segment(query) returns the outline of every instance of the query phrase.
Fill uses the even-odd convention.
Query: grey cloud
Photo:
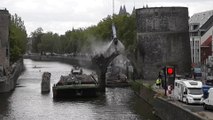
[[[1,0],[1,4],[0,7],[6,7],[12,14],[17,13],[25,22],[26,27],[29,32],[28,33],[34,30],[38,27],[42,26],[48,31],[55,31],[61,33],[65,32],[67,30],[72,27],[83,27],[98,23],[101,19],[107,16],[112,14],[112,0]],[[146,4],[150,6],[155,7],[172,5],[172,6],[176,5],[181,6],[183,5],[189,7],[189,12],[192,14],[201,11],[212,9],[211,4],[212,6],[213,0],[203,0],[200,5],[201,0],[115,0],[115,13],[118,13],[120,6],[125,4],[128,12],[131,12],[134,5],[138,8],[144,7],[142,6]]]

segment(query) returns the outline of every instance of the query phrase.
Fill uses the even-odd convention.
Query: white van
[[[202,86],[202,82],[193,80],[181,79],[179,80],[175,80],[174,87],[174,97],[180,101],[184,102],[188,104],[201,104],[203,103],[203,99],[202,95],[203,97]]]
[[[203,101],[204,104],[203,105],[204,109],[213,109],[213,88],[210,88],[208,92],[209,92],[208,98]]]

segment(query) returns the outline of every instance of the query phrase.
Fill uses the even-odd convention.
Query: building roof
[[[206,30],[206,31],[210,29],[211,27],[212,25],[213,27],[213,15],[199,28],[202,30]]]
[[[209,10],[211,11],[207,11],[194,14],[189,20],[189,23],[192,24],[199,24],[199,27],[203,26],[203,24],[205,24],[209,18],[213,15],[213,10]]]
[[[9,13],[7,9],[6,8],[2,9],[4,8],[0,8],[0,12],[1,14],[4,13],[8,14]]]

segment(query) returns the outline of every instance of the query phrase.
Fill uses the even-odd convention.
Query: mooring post
[[[42,76],[41,89],[41,93],[49,93],[50,91],[50,81],[51,73],[48,72],[44,72]]]

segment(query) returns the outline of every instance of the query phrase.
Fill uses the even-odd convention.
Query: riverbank
[[[154,114],[161,118],[163,120],[204,120],[207,119],[203,116],[193,112],[181,106],[176,102],[165,97],[163,91],[155,90],[153,90],[152,85],[155,82],[153,81],[133,81],[131,82],[132,88],[138,96],[139,96],[152,106],[153,106],[154,112]]]
[[[39,55],[35,54],[37,55],[24,55],[23,58],[26,59],[31,59],[35,61],[55,61],[64,63],[72,65],[79,65],[79,66],[91,69],[95,69],[93,65],[92,66],[91,58],[87,56],[49,56]]]
[[[24,68],[23,59],[21,59],[19,60],[11,66],[11,73],[7,76],[5,76],[1,78],[0,87],[0,93],[8,92],[14,90],[16,86],[17,80],[21,74],[24,70]]]

